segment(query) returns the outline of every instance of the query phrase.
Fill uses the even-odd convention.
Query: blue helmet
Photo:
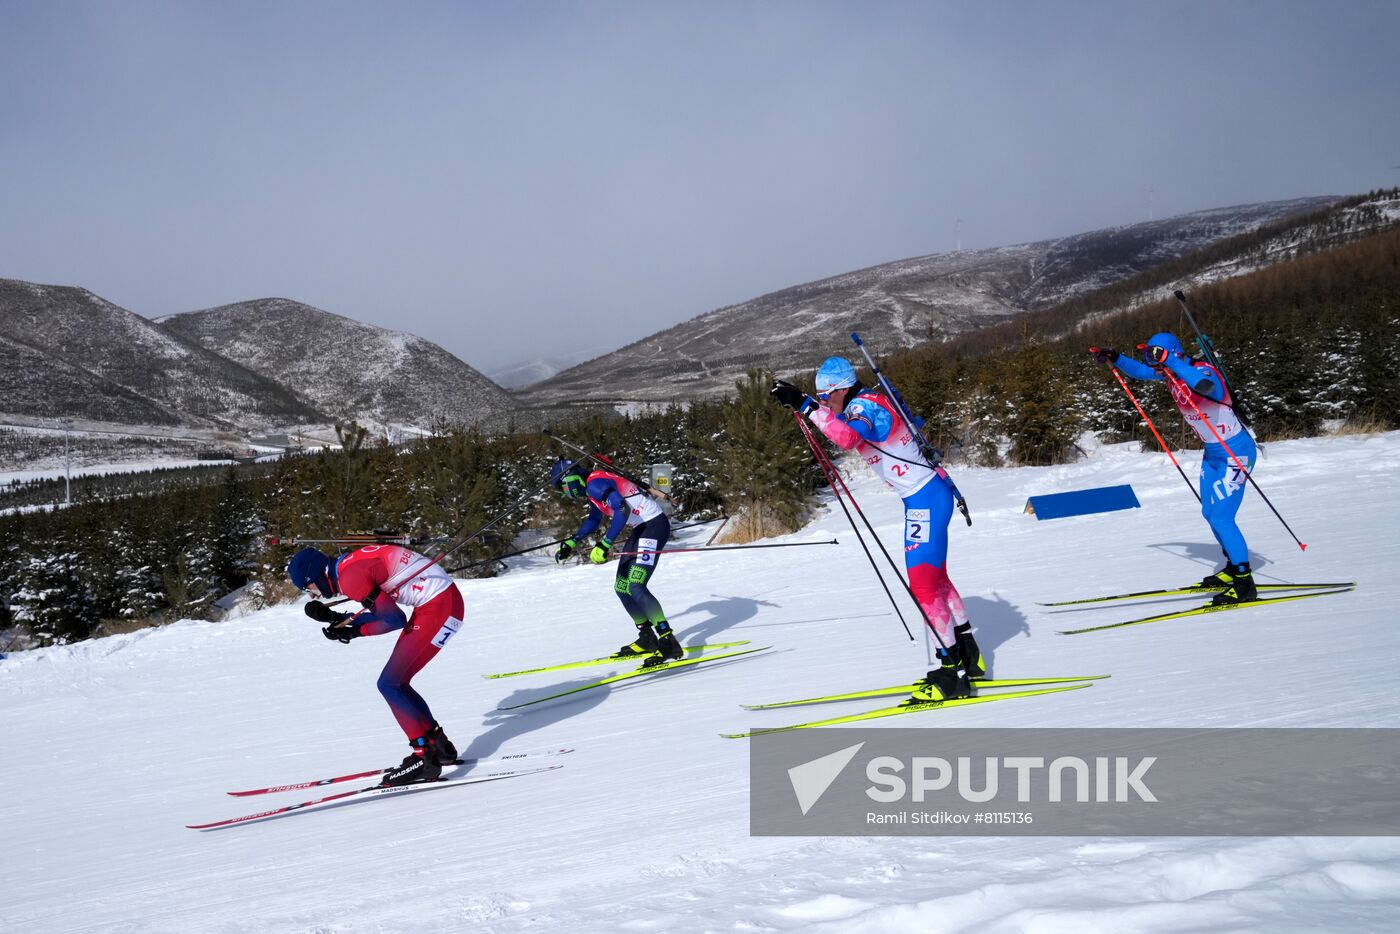
[[[1185,356],[1185,352],[1182,344],[1172,333],[1162,332],[1153,335],[1138,348],[1147,362],[1154,365],[1162,365],[1168,357],[1174,354]]]
[[[551,486],[557,489],[562,489],[571,497],[576,497],[582,493],[586,487],[586,480],[584,469],[580,463],[564,458],[560,458],[551,466],[550,477]]]
[[[854,386],[857,382],[856,370],[849,360],[841,357],[828,357],[819,367],[816,373],[815,384],[816,392],[820,394]]]
[[[322,596],[329,596],[337,592],[332,582],[333,563],[325,554],[314,548],[306,547],[295,553],[289,562],[288,573],[293,584],[300,590],[305,590],[310,584],[316,584],[321,591]]]

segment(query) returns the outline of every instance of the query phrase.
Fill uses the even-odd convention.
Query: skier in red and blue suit
[[[1248,546],[1236,520],[1246,487],[1246,470],[1252,473],[1257,455],[1257,445],[1236,414],[1226,380],[1219,370],[1208,362],[1189,358],[1179,340],[1172,333],[1160,332],[1138,346],[1146,364],[1109,348],[1090,347],[1090,352],[1097,362],[1111,365],[1132,379],[1167,382],[1175,403],[1204,446],[1199,486],[1203,515],[1226,557],[1225,567],[1201,581],[1200,587],[1220,590],[1212,601],[1217,604],[1234,603],[1257,599],[1257,588],[1252,576]]]
[[[805,395],[796,387],[779,379],[770,392],[784,405],[809,417],[828,439],[844,450],[856,450],[876,473],[902,497],[905,510],[905,556],[910,585],[928,625],[939,639],[939,667],[930,671],[914,693],[916,700],[936,700],[970,695],[969,678],[982,677],[986,672],[960,595],[947,574],[948,527],[955,505],[953,490],[942,467],[925,456],[911,428],[904,423],[897,406],[880,391],[861,386],[854,366],[843,357],[830,357],[818,367],[815,384],[817,399]]]
[[[605,517],[609,520],[607,530],[588,555],[593,564],[603,564],[617,539],[627,528],[631,530],[619,561],[615,579],[615,592],[637,629],[637,640],[623,647],[615,654],[624,657],[645,655],[644,668],[681,658],[685,656],[658,600],[647,587],[671,533],[669,518],[654,499],[620,474],[601,469],[589,470],[581,463],[561,458],[551,467],[551,484],[572,499],[588,498],[589,512],[575,533],[564,541],[554,556],[557,563],[567,561],[582,540],[599,529]]]
[[[436,780],[444,767],[456,761],[457,751],[433,716],[424,698],[411,686],[411,680],[459,630],[464,617],[464,601],[458,586],[434,560],[398,545],[369,545],[331,559],[314,548],[303,548],[292,557],[287,570],[294,585],[325,599],[339,594],[361,603],[364,609],[354,614],[336,612],[319,599],[308,602],[304,610],[310,618],[328,624],[322,631],[327,639],[348,643],[354,638],[400,632],[396,644],[376,684],[413,749],[398,767],[386,771],[384,784],[397,785]],[[398,604],[414,608],[407,618]]]

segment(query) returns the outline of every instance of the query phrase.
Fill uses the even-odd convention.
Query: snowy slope
[[[576,746],[560,772],[362,803],[202,835],[182,825],[263,809],[222,791],[394,763],[406,750],[373,684],[389,648],[382,639],[331,644],[292,606],[217,624],[193,622],[14,656],[0,663],[2,825],[0,931],[117,932],[665,931],[1374,931],[1400,927],[1400,841],[1384,839],[749,838],[746,746],[717,732],[807,718],[799,711],[742,712],[737,704],[876,685],[923,673],[925,647],[907,642],[836,510],[790,540],[842,539],[839,546],[668,556],[653,583],[686,643],[725,636],[775,646],[765,655],[631,682],[512,715],[493,708],[585,680],[579,673],[486,682],[479,674],[598,654],[624,642],[630,629],[611,592],[611,568],[557,567],[541,557],[491,581],[467,581],[468,627],[415,681],[466,755]],[[1261,580],[1358,579],[1356,593],[1109,633],[1061,638],[1064,625],[1127,618],[1129,607],[1051,614],[1034,601],[1193,581],[1218,555],[1191,496],[1165,458],[1115,445],[1074,466],[957,472],[977,525],[952,527],[952,571],[1000,676],[1113,672],[1113,679],[1066,695],[897,718],[888,726],[1400,726],[1396,566],[1400,555],[1400,434],[1268,444],[1258,481],[1310,547],[1302,554],[1253,492],[1241,512]],[[1131,481],[1143,509],[1042,523],[1020,513],[1028,494]],[[899,535],[898,502],[854,466],[855,491],[889,543]]]

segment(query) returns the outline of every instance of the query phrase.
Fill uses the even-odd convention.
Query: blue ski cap
[[[1183,346],[1173,334],[1166,332],[1162,332],[1153,335],[1139,347],[1148,363],[1160,364],[1173,354],[1186,355]]]
[[[315,583],[322,592],[322,596],[328,596],[336,592],[330,581],[329,571],[331,564],[330,559],[325,554],[314,548],[306,547],[294,554],[288,565],[288,574],[293,584],[300,590],[306,590],[309,585]]]
[[[849,360],[841,357],[828,357],[818,368],[815,380],[815,389],[818,394],[824,394],[856,385],[857,379],[856,370]]]

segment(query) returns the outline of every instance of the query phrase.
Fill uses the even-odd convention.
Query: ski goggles
[[[1137,348],[1145,360],[1154,365],[1164,365],[1171,353],[1167,348],[1154,345],[1138,344]]]

